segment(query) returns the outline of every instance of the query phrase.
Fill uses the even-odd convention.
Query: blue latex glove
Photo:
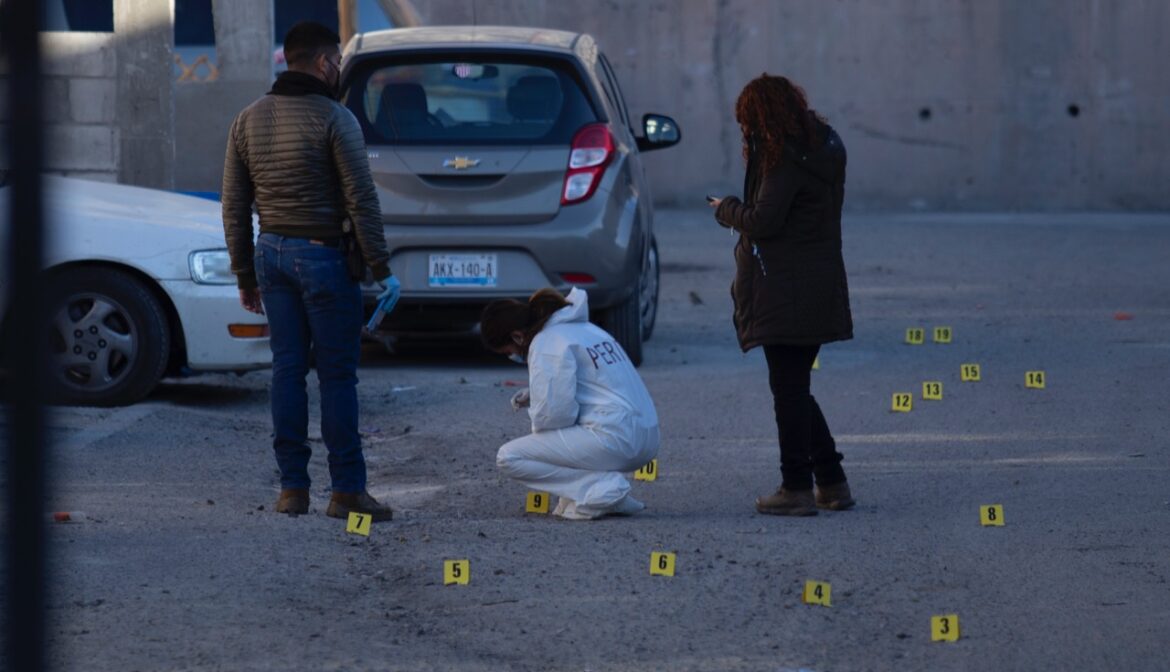
[[[401,291],[401,283],[395,276],[391,275],[385,281],[386,287],[378,296],[378,304],[370,320],[367,325],[367,329],[371,332],[375,332],[383,317],[391,313],[394,309],[400,297]]]

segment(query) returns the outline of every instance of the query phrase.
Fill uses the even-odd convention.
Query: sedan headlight
[[[237,283],[237,278],[231,271],[230,257],[227,250],[204,250],[192,252],[189,257],[189,264],[192,280],[199,284],[222,285],[233,285]]]

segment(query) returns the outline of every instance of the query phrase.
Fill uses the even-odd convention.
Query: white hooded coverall
[[[566,299],[572,304],[554,313],[530,344],[527,360],[529,370],[530,414],[533,433],[505,444],[498,452],[497,467],[532,490],[543,490],[574,502],[578,511],[602,514],[625,497],[631,488],[623,472],[635,471],[657,456],[660,441],[656,411],[646,387],[623,349],[609,333],[588,322],[589,309],[586,292],[574,287]]]

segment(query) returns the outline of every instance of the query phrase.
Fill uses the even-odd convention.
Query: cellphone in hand
[[[710,195],[706,195],[705,198],[708,203],[712,203],[719,199],[717,197]]]

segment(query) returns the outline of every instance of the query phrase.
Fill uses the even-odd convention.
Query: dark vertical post
[[[9,368],[5,394],[7,406],[7,479],[6,602],[5,642],[8,669],[39,672],[45,668],[45,475],[45,420],[42,399],[47,368],[42,269],[43,262],[42,197],[41,176],[43,153],[41,82],[41,65],[39,45],[40,5],[39,0],[5,0],[0,3],[0,52],[7,61],[8,147],[7,167],[11,170],[9,210],[5,215],[10,257],[2,262],[8,276],[9,339],[5,344]]]

